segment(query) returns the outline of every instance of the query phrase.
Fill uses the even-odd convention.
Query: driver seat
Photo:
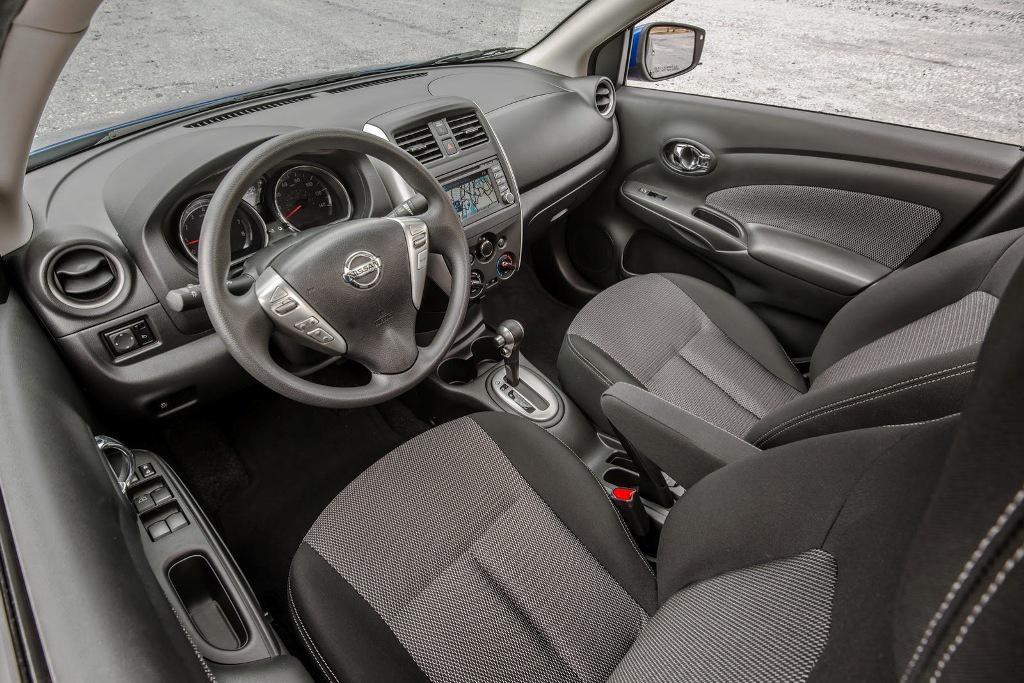
[[[1024,569],[1024,438],[1024,270],[1014,276],[984,344],[967,411],[919,424],[877,427],[816,437],[770,449],[766,457],[740,461],[710,474],[686,492],[671,511],[662,532],[655,578],[599,484],[576,456],[546,431],[521,418],[495,413],[464,417],[429,431],[385,456],[342,491],[312,526],[292,562],[288,591],[295,625],[326,681],[491,681],[924,680],[1013,680],[1024,652]]]

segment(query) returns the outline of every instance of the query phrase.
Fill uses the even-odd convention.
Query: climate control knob
[[[493,240],[489,236],[484,236],[479,241],[476,249],[478,258],[482,262],[487,262],[493,257],[496,248]]]
[[[509,278],[516,272],[517,266],[514,254],[507,252],[501,255],[497,261],[496,268],[497,276],[503,280]]]

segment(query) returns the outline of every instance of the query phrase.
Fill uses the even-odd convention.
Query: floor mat
[[[428,428],[397,400],[369,408],[342,410],[313,408],[288,400],[260,387],[226,400],[212,409],[163,423],[150,448],[164,455],[178,471],[214,521],[263,606],[280,621],[288,622],[284,590],[291,558],[314,519],[345,486],[380,457],[418,433]]]
[[[532,268],[523,266],[516,275],[486,296],[482,303],[483,316],[489,325],[494,326],[506,319],[513,318],[522,322],[526,332],[522,348],[523,355],[553,381],[557,378],[556,361],[565,333],[579,309],[558,300],[544,288]]]

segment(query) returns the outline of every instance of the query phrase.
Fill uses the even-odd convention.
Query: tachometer
[[[274,208],[280,220],[294,228],[300,230],[325,224],[339,220],[345,220],[350,217],[352,209],[348,194],[340,180],[326,169],[311,165],[299,165],[284,171],[277,179],[274,191]]]
[[[236,210],[231,222],[231,258],[233,263],[241,260],[264,247],[267,242],[266,225],[252,206],[243,201]],[[182,210],[179,220],[179,239],[187,254],[193,261],[197,261],[202,227],[206,212],[213,194],[207,194],[193,200]]]

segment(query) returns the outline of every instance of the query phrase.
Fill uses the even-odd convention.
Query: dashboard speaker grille
[[[606,78],[602,78],[597,84],[595,91],[595,106],[597,110],[603,117],[608,118],[614,113],[615,105],[615,93],[613,84]]]
[[[443,158],[443,154],[427,123],[395,133],[395,143],[423,164]]]
[[[477,146],[488,141],[487,133],[475,112],[470,112],[463,114],[448,117],[448,125],[459,148],[463,150]]]
[[[197,128],[206,126],[226,120],[239,117],[251,113],[274,108],[300,101],[311,99],[313,95],[305,94],[247,107],[186,124],[184,128]]]
[[[63,304],[76,308],[91,308],[104,305],[115,299],[120,292],[124,283],[124,274],[119,262],[109,251],[94,245],[74,245],[57,253],[50,262],[47,274],[47,282],[52,294]]]

